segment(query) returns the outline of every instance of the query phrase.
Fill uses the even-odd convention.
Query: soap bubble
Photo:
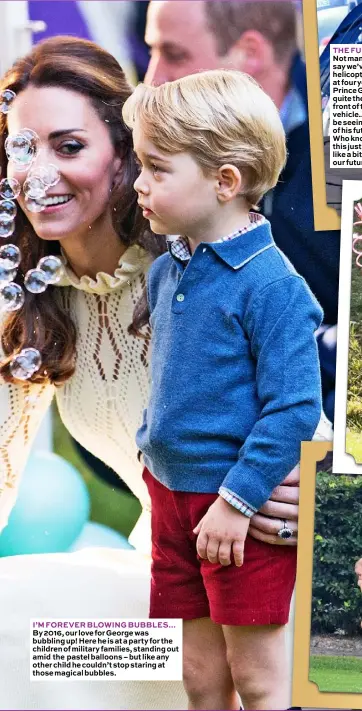
[[[37,176],[32,174],[25,181],[23,185],[23,189],[25,196],[31,199],[36,200],[40,198],[45,197],[46,193],[46,186],[42,179]]]
[[[29,140],[33,148],[36,150],[38,144],[40,140],[38,134],[33,130],[29,128],[25,128],[21,129],[20,134],[24,136],[27,140]]]
[[[16,96],[15,92],[9,89],[5,89],[0,95],[0,98],[8,102],[12,101],[15,97]]]
[[[8,244],[0,247],[0,266],[5,269],[11,270],[13,269],[17,269],[20,264],[21,260],[21,254],[19,249],[16,245]]]
[[[61,279],[63,272],[63,264],[60,258],[55,256],[50,255],[42,258],[37,265],[37,269],[42,271],[46,280],[48,284],[53,284],[57,283]]]
[[[30,269],[26,274],[24,280],[24,284],[27,290],[32,293],[37,294],[44,292],[46,290],[48,283],[45,276],[44,272],[39,269]]]
[[[10,371],[14,378],[22,380],[28,380],[41,366],[42,361],[41,356],[38,350],[34,348],[25,348],[18,354],[14,356],[10,364]]]
[[[46,174],[43,178],[44,181],[46,185],[50,187],[54,187],[60,180],[60,173],[57,167],[53,164],[49,164],[46,169]]]
[[[40,352],[37,349],[30,347],[22,350],[22,355],[24,355],[28,360],[30,366],[37,370],[39,369],[42,363],[42,360]]]
[[[15,379],[20,380],[27,380],[33,375],[34,371],[33,369],[29,369],[29,365],[27,359],[19,353],[18,355],[14,356],[10,364],[9,369],[11,374]]]
[[[21,192],[21,188],[19,182],[15,179],[10,178],[8,179],[4,179],[0,181],[0,196],[7,200],[13,200],[17,199]]]
[[[26,196],[25,199],[25,203],[26,207],[29,211],[30,212],[37,213],[42,211],[46,208],[34,199]]]
[[[12,235],[15,229],[15,221],[11,221],[11,222],[6,219],[4,220],[3,221],[2,216],[0,213],[0,238],[6,239]]]
[[[0,93],[0,113],[7,114],[11,108],[11,104],[16,95],[12,90],[7,89]]]
[[[15,218],[17,213],[17,209],[16,205],[13,201],[9,200],[0,200],[0,219],[4,222],[12,222]]]
[[[50,164],[45,166],[34,167],[34,172],[33,170],[34,175],[42,180],[45,185],[47,189],[54,186],[59,182],[60,178],[60,174],[58,168],[54,164]]]
[[[10,312],[15,311],[21,308],[24,302],[24,293],[21,287],[17,283],[11,282],[3,286],[0,290],[0,311]]]
[[[27,170],[34,158],[36,152],[36,148],[33,141],[29,140],[26,136],[21,133],[9,136],[8,137],[5,142],[5,148],[8,160],[13,162],[16,166],[17,170]]]
[[[13,281],[16,276],[16,269],[9,269],[0,264],[0,289],[5,283],[9,283]]]

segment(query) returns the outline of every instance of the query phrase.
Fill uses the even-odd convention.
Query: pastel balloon
[[[127,538],[111,528],[99,523],[91,521],[86,523],[79,536],[70,548],[72,552],[96,547],[97,548],[101,547],[121,549],[133,549]]]
[[[17,501],[10,515],[8,524],[0,535],[0,557],[33,553],[44,553],[65,552],[78,537],[89,516],[90,508],[90,497],[82,477],[72,464],[54,453],[37,451],[30,456],[21,481]]]

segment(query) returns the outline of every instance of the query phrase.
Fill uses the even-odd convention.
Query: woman
[[[1,116],[0,141],[2,172],[22,183],[28,174],[16,171],[12,163],[7,166],[4,145],[6,137],[27,126],[38,134],[42,151],[35,164],[56,164],[61,176],[60,182],[48,192],[47,197],[69,196],[69,201],[36,213],[29,212],[23,195],[20,199],[15,234],[9,239],[20,248],[22,259],[18,280],[21,285],[25,273],[44,255],[63,253],[67,263],[62,285],[75,288],[49,287],[45,293],[34,295],[27,292],[24,309],[7,317],[3,328],[3,344],[5,355],[1,372],[8,385],[2,392],[1,448],[4,465],[1,470],[5,486],[0,506],[0,513],[3,524],[12,504],[14,490],[39,422],[55,392],[61,416],[73,436],[120,474],[139,498],[145,498],[133,436],[147,396],[147,328],[142,339],[128,333],[138,328],[132,314],[143,290],[146,272],[152,257],[163,249],[149,233],[137,206],[133,185],[136,175],[130,134],[121,121],[121,106],[131,91],[116,60],[96,46],[76,40],[62,38],[49,41],[35,49],[30,57],[19,61],[3,80],[2,88],[11,88],[17,95],[10,113]],[[27,343],[38,349],[42,355],[43,366],[24,387],[14,382],[8,369],[12,353]],[[14,394],[11,408],[6,406],[9,389]],[[18,444],[22,436],[26,445],[20,454]]]
[[[56,164],[61,180],[49,191],[41,212],[30,212],[23,194],[19,195],[15,231],[8,241],[20,247],[22,258],[17,280],[22,286],[25,273],[47,254],[62,254],[66,263],[63,281],[36,295],[26,292],[24,306],[18,311],[6,315],[2,328],[2,352],[0,399],[0,529],[5,526],[16,497],[18,482],[40,422],[55,395],[63,422],[75,439],[119,474],[147,509],[148,495],[142,479],[134,438],[147,399],[148,383],[149,330],[146,312],[142,305],[146,272],[154,256],[164,250],[164,241],[150,234],[139,210],[133,184],[137,175],[130,133],[121,119],[122,106],[131,91],[116,60],[94,44],[69,37],[58,37],[37,45],[28,57],[18,60],[0,84],[0,92],[10,88],[16,95],[8,114],[0,116],[0,175],[15,178],[23,185],[27,173],[16,171],[13,163],[7,163],[4,145],[7,135],[14,135],[26,127],[37,133],[40,148],[35,165]],[[252,534],[273,543],[285,542],[276,534],[285,527],[281,518],[295,531],[297,514],[297,489],[298,475],[294,473],[265,509],[265,513],[279,518],[255,517]],[[42,367],[25,383],[14,381],[9,364],[14,354],[29,346],[38,349],[42,356]],[[180,685],[170,684],[165,690],[164,704],[158,699],[156,708],[179,708]],[[138,522],[142,547],[149,547],[148,511],[144,526]],[[128,601],[126,592],[119,603],[119,616],[127,616]],[[137,616],[147,616],[148,589]],[[134,694],[139,693],[139,683],[133,682]],[[286,544],[296,544],[294,535]],[[143,694],[147,694],[148,684],[144,682]],[[132,575],[125,566],[124,575]]]

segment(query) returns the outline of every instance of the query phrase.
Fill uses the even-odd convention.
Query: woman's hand
[[[279,545],[297,546],[299,488],[300,470],[298,464],[286,478],[281,485],[275,488],[266,504],[251,519],[248,533],[255,538],[263,542]],[[285,520],[287,527],[293,531],[293,536],[288,539],[283,539],[278,536],[278,532],[284,525]]]

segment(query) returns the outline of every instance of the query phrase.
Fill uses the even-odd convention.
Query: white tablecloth
[[[23,555],[0,559],[0,709],[42,709],[84,709],[88,710],[129,709],[161,710],[168,709],[188,709],[182,682],[149,681],[135,682],[66,680],[29,682],[29,622],[31,618],[78,618],[97,618],[148,617],[148,606],[150,575],[148,560],[134,551],[103,549],[89,549],[84,551],[68,554]]]

